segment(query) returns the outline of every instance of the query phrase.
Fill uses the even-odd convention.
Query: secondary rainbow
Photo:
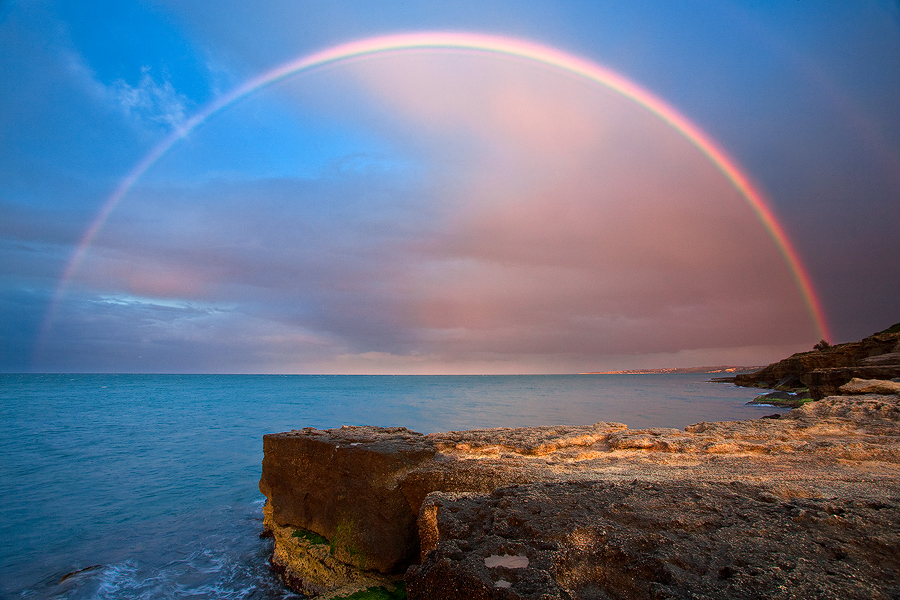
[[[54,296],[54,300],[45,319],[44,330],[48,328],[67,285],[93,240],[112,212],[138,180],[175,144],[220,110],[265,87],[297,74],[340,62],[382,54],[408,51],[441,50],[499,55],[545,65],[589,80],[615,91],[642,106],[668,124],[696,147],[716,166],[748,203],[770,235],[789,268],[819,336],[824,339],[831,339],[824,313],[809,276],[797,253],[764,196],[739,169],[734,160],[698,127],[661,99],[622,76],[598,64],[551,47],[520,39],[470,33],[448,32],[421,32],[374,37],[335,46],[288,62],[249,80],[240,86],[210,103],[159,143],[134,167],[105,202],[73,253]]]

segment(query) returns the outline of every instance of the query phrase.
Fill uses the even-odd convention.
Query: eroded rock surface
[[[391,577],[375,571],[365,570],[337,558],[327,540],[318,539],[304,531],[288,525],[279,525],[272,517],[272,504],[268,503],[264,508],[264,525],[266,532],[274,538],[274,550],[270,561],[273,568],[291,588],[306,595],[324,599],[345,597],[370,588],[394,589],[399,577]]]
[[[900,395],[867,395],[828,397],[774,418],[732,422],[698,423],[683,430],[662,428],[631,430],[621,423],[600,423],[590,426],[476,430],[423,435],[400,428],[352,427],[323,431],[308,428],[264,437],[265,456],[260,489],[270,499],[267,527],[286,536],[294,527],[325,537],[317,552],[372,577],[402,574],[410,564],[422,563],[407,573],[410,598],[476,598],[817,597],[877,597],[899,593],[890,573],[897,573],[900,535],[896,528],[900,485]],[[290,552],[280,552],[277,534],[275,563],[296,589],[330,591],[347,582],[330,581],[306,558],[293,560]],[[777,567],[772,586],[753,591]],[[848,560],[829,566],[831,548]],[[529,566],[502,566],[514,563],[527,555]],[[804,592],[779,592],[781,585]],[[632,507],[611,513],[610,505]],[[311,552],[295,543],[294,553]],[[527,509],[543,502],[537,514]]]
[[[900,382],[872,379],[866,379],[854,378],[849,382],[841,386],[840,391],[844,394],[900,394]]]
[[[542,483],[505,487],[484,495],[430,494],[419,517],[424,539],[433,540],[421,565],[411,567],[406,576],[410,598],[441,598],[445,600],[699,598],[793,598],[890,599],[900,595],[900,496],[889,498],[825,498],[739,482],[672,481],[654,482],[635,480],[628,482],[583,481]]]
[[[403,568],[418,555],[416,524],[418,506],[411,506],[400,488],[401,481],[415,468],[433,459],[437,449],[423,435],[402,428],[347,427],[325,431],[310,428],[263,436],[264,458],[260,489],[272,506],[272,522],[314,532],[333,542],[332,554],[338,559],[362,569],[389,573]]]

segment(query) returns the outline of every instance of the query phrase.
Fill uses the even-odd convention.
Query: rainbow
[[[820,337],[831,340],[823,309],[801,260],[764,196],[741,171],[733,160],[698,127],[661,99],[622,76],[598,64],[547,46],[524,40],[491,35],[453,32],[421,32],[374,37],[339,45],[290,61],[247,81],[240,86],[210,103],[164,139],[136,164],[105,202],[73,253],[62,276],[44,323],[44,331],[48,329],[67,285],[95,237],[111,213],[145,172],[179,141],[218,112],[244,97],[291,76],[336,63],[378,55],[405,51],[442,50],[504,56],[548,66],[586,79],[608,88],[637,103],[665,122],[703,153],[721,172],[748,203],[773,240],[786,262]]]

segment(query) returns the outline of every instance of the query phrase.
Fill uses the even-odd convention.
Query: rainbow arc
[[[292,76],[330,65],[371,56],[410,51],[441,50],[505,56],[540,64],[584,78],[616,92],[640,105],[669,125],[705,155],[747,202],[774,242],[791,273],[819,336],[827,340],[831,339],[824,313],[809,275],[769,203],[761,192],[742,171],[731,157],[697,126],[663,100],[619,74],[598,64],[551,47],[519,39],[483,34],[449,32],[421,32],[374,37],[339,45],[298,58],[255,77],[210,103],[164,139],[137,163],[105,202],[73,253],[57,288],[52,305],[45,319],[44,332],[48,330],[58,305],[68,284],[91,244],[111,213],[145,172],[149,169],[180,140],[224,108],[264,88]]]

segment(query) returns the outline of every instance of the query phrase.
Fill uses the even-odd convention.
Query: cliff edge
[[[854,378],[888,380],[900,377],[900,322],[882,331],[855,342],[831,345],[822,340],[813,351],[798,353],[753,373],[739,374],[727,379],[740,386],[770,388],[786,391],[796,391],[807,387],[813,400],[817,400],[839,393],[839,388]]]
[[[405,584],[410,599],[769,598],[900,598],[900,396],[891,393],[832,396],[771,419],[695,424],[683,430],[663,428],[632,430],[617,422],[583,426],[477,430],[423,435],[401,428],[351,427],[322,431],[310,428],[263,436],[265,453],[260,489],[266,496],[265,527],[276,539],[272,563],[294,589],[312,595],[339,597],[380,586],[387,593]]]

